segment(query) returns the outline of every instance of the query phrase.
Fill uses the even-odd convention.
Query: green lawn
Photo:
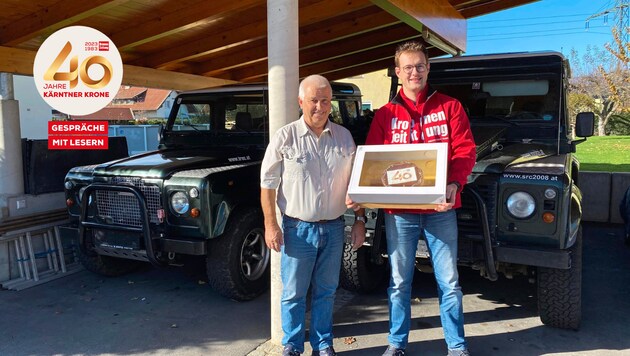
[[[596,136],[588,138],[586,142],[580,143],[577,147],[577,156],[580,162],[580,171],[628,172],[630,172],[630,136]]]

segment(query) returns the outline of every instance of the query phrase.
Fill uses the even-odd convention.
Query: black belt
[[[343,219],[343,215],[340,216],[334,219],[328,220],[310,221],[308,221],[293,217],[287,215],[283,215],[283,217],[303,222],[312,223],[328,223],[335,222],[339,220]]]

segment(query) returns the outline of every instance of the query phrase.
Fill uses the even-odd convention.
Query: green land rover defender
[[[78,258],[86,269],[104,275],[113,276],[128,273],[144,261],[156,266],[180,265],[191,256],[205,256],[205,265],[209,284],[222,295],[237,300],[249,300],[264,292],[269,284],[269,253],[264,240],[263,219],[260,204],[260,166],[268,140],[268,91],[266,85],[242,85],[182,93],[176,99],[167,123],[162,131],[158,150],[97,165],[76,167],[68,172],[65,179],[65,191],[69,212],[74,222],[70,230],[78,235],[79,245]],[[361,95],[357,87],[351,84],[333,83],[332,120],[349,128],[358,136],[365,135],[365,123],[361,121]]]
[[[461,57],[432,60],[428,83],[437,90],[461,101],[468,115],[477,147],[477,162],[462,193],[462,207],[457,210],[459,242],[458,251],[458,265],[473,268],[490,280],[497,280],[499,272],[509,277],[519,274],[527,275],[537,283],[539,316],[544,324],[562,328],[578,329],[581,317],[582,239],[580,225],[582,210],[578,178],[579,164],[575,156],[576,145],[585,140],[573,138],[592,136],[594,117],[592,113],[580,113],[574,122],[568,115],[566,98],[570,66],[560,53],[548,52]],[[344,288],[355,291],[369,291],[377,287],[388,274],[385,232],[380,211],[368,210],[366,245],[354,252],[348,243],[345,248],[341,283]],[[420,271],[431,271],[430,251],[421,237],[417,250],[416,265]],[[393,74],[392,95],[398,90],[397,79]],[[349,225],[353,219],[349,213],[346,219]]]

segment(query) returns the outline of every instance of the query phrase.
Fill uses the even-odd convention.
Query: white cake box
[[[445,202],[448,143],[424,143],[422,144],[361,145],[357,149],[348,191],[349,197],[355,202],[366,208],[396,208],[433,209],[437,204]]]

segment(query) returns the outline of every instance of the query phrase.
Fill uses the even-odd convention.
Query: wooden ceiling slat
[[[78,21],[92,16],[106,10],[123,4],[130,0],[65,0],[55,4],[50,7],[46,7],[13,23],[3,26],[0,30],[0,45],[9,46],[13,46],[32,38],[47,33],[51,33],[63,27],[71,25]]]
[[[263,21],[255,22],[250,22],[238,28],[238,31],[228,30],[216,33],[213,33],[212,37],[205,36],[196,40],[169,49],[169,53],[157,53],[151,58],[138,62],[150,67],[157,68],[172,62],[189,60],[203,56],[219,49],[228,48],[232,46],[246,43],[266,37],[267,26],[266,17]],[[349,13],[354,10],[359,10],[372,5],[364,1],[326,1],[328,6],[322,6],[323,1],[319,1],[300,8],[300,24],[307,25],[312,21],[321,21],[337,15]]]
[[[213,21],[231,11],[242,11],[260,4],[260,0],[218,0],[210,1],[204,0],[182,10],[162,16],[151,18],[145,22],[137,23],[120,31],[111,34],[110,37],[120,50],[124,50],[128,48],[136,46],[168,36],[185,29],[193,28],[201,24]]]
[[[356,54],[360,55],[359,53],[369,49],[379,47],[393,43],[398,43],[408,39],[421,37],[421,33],[405,24],[396,24],[389,27],[383,28],[353,36],[340,41],[330,42],[320,46],[311,47],[301,51],[299,56],[301,65],[307,65],[323,61],[331,60],[339,57]]]
[[[387,27],[400,22],[398,20],[386,13],[379,12],[377,6],[370,9],[364,9],[355,14],[349,14],[332,18],[321,23],[313,24],[300,29],[300,47],[303,49],[323,44],[328,42]],[[225,51],[224,55],[214,57],[199,65],[199,74],[214,76],[224,75],[225,71],[230,70],[234,68],[246,66],[254,62],[256,56],[266,61],[267,53],[266,41],[261,39],[256,46],[252,43],[247,44],[246,49],[241,52],[231,51],[232,52]],[[268,70],[263,65],[259,65],[260,70]]]

